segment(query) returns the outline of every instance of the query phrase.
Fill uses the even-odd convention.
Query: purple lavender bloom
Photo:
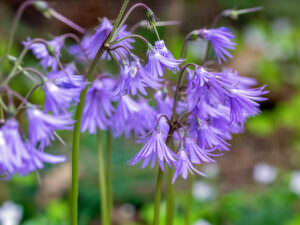
[[[116,94],[129,94],[135,95],[139,92],[144,95],[148,95],[145,89],[146,87],[150,87],[154,89],[157,89],[162,85],[158,84],[159,80],[151,78],[151,76],[148,71],[143,68],[139,60],[136,56],[132,55],[129,60],[125,60],[121,69],[120,75],[120,79],[115,91]]]
[[[26,175],[31,172],[43,168],[43,163],[60,163],[65,161],[65,156],[57,156],[51,155],[41,151],[36,150],[30,143],[24,143],[19,133],[18,128],[19,130],[18,122],[14,119],[8,119],[4,125],[0,130],[0,152],[1,156],[0,163],[0,173],[8,178],[12,177],[16,172],[20,175]]]
[[[85,40],[87,40],[83,47],[85,48],[89,58],[92,59],[96,56],[97,52],[108,36],[112,30],[113,26],[112,25],[107,18],[103,18],[101,25],[100,25],[95,34],[88,39]],[[121,45],[129,49],[132,49],[131,43],[135,41],[132,39],[126,39],[118,43],[118,45]],[[130,33],[126,31],[126,26],[123,26],[118,33],[116,39],[117,40],[121,38],[129,35]],[[125,57],[127,53],[126,50],[120,48],[116,50],[121,55]],[[110,58],[107,52],[105,52],[102,57],[102,59],[106,58]],[[115,57],[119,58],[119,55],[114,53]]]
[[[44,69],[51,68],[51,71],[56,71],[58,66],[57,59],[59,59],[61,54],[60,52],[62,47],[64,43],[64,39],[61,37],[57,37],[52,40],[47,42],[48,46],[44,46],[46,45],[42,43],[35,43],[28,47],[33,51],[33,52],[37,59],[41,60],[41,64]],[[27,48],[31,41],[28,37],[26,42],[24,40],[23,45]]]
[[[87,83],[83,76],[81,75],[75,75],[75,67],[73,64],[69,64],[62,70],[48,73],[48,78],[52,80],[55,84],[57,86],[64,89],[68,89],[71,90],[74,95],[73,98],[73,102],[78,103],[81,92],[85,87]]]
[[[243,88],[239,89],[239,88],[232,87],[230,90],[229,104],[230,106],[230,117],[232,122],[235,122],[239,124],[243,127],[244,122],[247,117],[255,115],[259,113],[260,112],[259,108],[259,104],[255,101],[264,101],[268,99],[260,96],[269,92],[264,90],[265,86],[258,88],[247,88],[249,89]]]
[[[176,60],[169,50],[167,49],[163,40],[161,40],[155,42],[155,47],[152,49],[148,51],[148,63],[145,68],[149,71],[150,74],[154,76],[154,78],[161,77],[163,76],[165,68],[169,70],[173,70],[175,73],[178,69],[179,71],[179,65],[185,61],[181,59],[177,60]]]
[[[209,149],[211,150],[205,149],[203,149],[198,146],[197,142],[194,138],[188,137],[184,139],[184,147],[186,152],[188,153],[191,163],[196,164],[200,164],[203,162],[208,163],[215,162],[215,160],[210,157],[212,156],[218,156],[218,154],[211,153],[216,149]]]
[[[74,122],[71,118],[70,114],[52,115],[46,114],[38,109],[36,108],[29,108],[28,110],[27,108],[27,113],[29,124],[29,137],[32,145],[35,146],[38,144],[40,149],[44,149],[44,147],[49,145],[51,140],[54,140],[54,134],[55,130],[71,130]]]
[[[139,113],[142,109],[141,105],[130,97],[129,95],[122,95],[119,100],[118,105],[115,111],[115,112],[111,118],[111,122],[112,120],[114,122],[110,124],[113,132],[113,136],[116,137],[120,136],[124,131],[126,126],[126,122],[132,118],[134,114]]]
[[[200,148],[205,149],[210,149],[217,148],[223,150],[229,150],[227,140],[231,139],[231,137],[228,130],[224,130],[220,127],[214,126],[210,120],[207,120],[196,117],[193,114],[189,122],[190,126],[190,133],[191,137],[197,138],[198,142]]]
[[[99,78],[94,81],[91,87],[88,91],[86,97],[83,113],[82,119],[81,130],[83,132],[87,130],[92,134],[96,133],[98,128],[105,131],[110,124],[110,121],[108,117],[112,116],[112,113],[114,109],[112,104],[114,97],[112,94],[112,90],[115,86],[115,82],[113,79],[106,77],[102,78]]]
[[[180,150],[177,155],[177,160],[175,164],[175,170],[174,175],[172,181],[172,183],[174,183],[179,175],[182,175],[183,179],[187,179],[188,175],[188,173],[194,174],[194,172],[200,175],[205,176],[207,176],[206,175],[197,170],[190,161],[188,156],[184,150]]]
[[[139,110],[137,111],[133,111],[130,115],[125,122],[125,128],[124,126],[125,136],[128,138],[132,132],[133,133],[135,137],[144,137],[148,131],[153,129],[154,126],[153,121],[155,121],[156,117],[156,112],[149,104],[145,99],[141,99],[137,102],[139,105]]]
[[[221,81],[218,80],[221,76],[214,73],[208,71],[202,67],[197,67],[193,73],[189,72],[190,74],[188,78],[188,86],[186,91],[187,93],[187,104],[190,111],[194,109],[199,103],[202,107],[204,103],[205,104],[209,105],[211,104],[215,106],[217,104],[222,104],[225,100],[228,95],[227,91],[222,85]]]
[[[159,165],[162,170],[164,170],[164,165],[165,161],[171,168],[175,162],[176,156],[167,146],[165,142],[165,136],[162,132],[158,130],[154,130],[151,135],[142,149],[135,157],[131,159],[129,163],[130,165],[134,165],[138,163],[139,161],[143,160],[142,167],[143,168],[145,168],[150,162],[151,160],[151,168],[153,168],[155,164],[157,158]]]
[[[48,80],[44,85],[43,87],[45,95],[45,106],[44,108],[45,112],[51,111],[52,113],[58,115],[56,114],[66,113],[66,111],[76,96],[78,96],[78,89],[74,88],[64,88],[57,85],[52,81]]]
[[[225,57],[232,58],[232,56],[228,51],[227,49],[231,49],[230,50],[235,48],[236,43],[232,42],[232,40],[235,36],[230,32],[229,28],[223,27],[219,27],[221,28],[213,29],[202,29],[198,30],[198,33],[201,38],[205,39],[210,41],[214,49],[217,59],[220,64],[222,60],[227,61]]]

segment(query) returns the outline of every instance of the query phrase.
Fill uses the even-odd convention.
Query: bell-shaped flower
[[[180,59],[176,60],[169,50],[167,49],[163,40],[160,40],[155,42],[155,44],[154,48],[149,50],[148,53],[148,62],[145,68],[154,78],[161,77],[163,76],[165,69],[166,68],[175,72],[179,69],[179,65],[183,63],[184,60]]]
[[[49,145],[51,140],[54,140],[54,134],[55,130],[71,130],[74,122],[71,118],[71,114],[66,114],[52,115],[45,113],[40,110],[36,108],[28,108],[27,111],[27,115],[29,123],[29,137],[31,142],[34,147],[38,144],[40,149],[44,149],[44,147]]]
[[[25,47],[29,47],[32,51],[37,59],[39,59],[43,68],[46,69],[50,68],[52,72],[53,71],[57,71],[58,65],[57,59],[59,59],[61,54],[61,49],[64,43],[64,38],[62,37],[56,37],[52,40],[47,42],[47,46],[43,43],[34,43],[30,45],[32,39],[28,38],[27,37],[27,41],[24,41],[23,44]]]
[[[51,155],[42,151],[36,150],[34,146],[30,143],[23,142],[22,138],[19,132],[19,128],[18,123],[15,119],[8,119],[0,130],[0,174],[6,178],[10,178],[12,176],[17,173],[24,176],[33,171],[43,168],[44,163],[60,163],[65,161],[65,156],[57,156]]]
[[[232,39],[236,37],[231,33],[229,29],[225,27],[219,27],[221,28],[211,29],[202,29],[198,30],[198,33],[200,37],[209,41],[210,41],[214,49],[218,62],[221,63],[221,61],[226,61],[226,57],[231,58],[232,58],[232,56],[228,50],[228,49],[231,50],[235,48],[236,43],[232,42]]]
[[[89,89],[86,96],[84,108],[82,118],[81,131],[83,132],[87,130],[93,134],[97,132],[97,129],[106,130],[110,124],[110,120],[109,118],[112,114],[114,109],[112,104],[115,97],[113,96],[112,91],[115,85],[115,81],[111,78],[107,77],[99,78],[95,80],[92,85]]]
[[[149,163],[151,164],[151,168],[153,168],[157,160],[159,165],[162,170],[164,170],[164,166],[166,162],[171,168],[173,164],[174,165],[176,159],[176,155],[169,149],[165,142],[165,136],[159,129],[155,129],[152,133],[150,137],[148,137],[147,141],[143,148],[141,150],[135,157],[131,159],[129,163],[130,165],[134,165],[138,163],[139,161],[143,161],[142,166],[142,168],[145,168]]]
[[[175,170],[174,175],[172,181],[172,183],[174,183],[179,175],[181,175],[183,179],[187,179],[189,173],[194,174],[194,172],[200,175],[205,176],[206,176],[205,174],[199,171],[194,167],[189,158],[187,154],[184,150],[179,150],[178,154],[177,155],[177,159],[175,165]]]

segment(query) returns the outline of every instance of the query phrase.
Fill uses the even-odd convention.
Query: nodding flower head
[[[141,64],[139,60],[136,56],[132,55],[128,60],[123,61],[123,66],[122,64],[120,75],[120,79],[115,91],[116,94],[129,94],[136,95],[139,93],[138,92],[144,95],[147,95],[146,88],[146,87],[150,87],[156,89],[157,89],[161,86],[158,79],[153,79],[149,73]]]
[[[194,174],[194,172],[203,176],[207,176],[205,174],[199,171],[194,167],[189,158],[185,150],[179,150],[178,154],[177,155],[177,159],[175,165],[175,170],[174,175],[172,181],[174,183],[179,175],[181,175],[183,179],[187,179],[189,173]]]
[[[19,132],[19,127],[18,122],[14,119],[8,119],[0,130],[0,152],[1,156],[0,163],[0,174],[6,178],[10,178],[12,176],[17,173],[20,175],[26,175],[31,172],[44,167],[43,163],[59,163],[65,161],[65,156],[54,156],[41,151],[36,150],[34,146],[30,143],[23,142],[22,138]]]
[[[43,68],[46,69],[50,68],[52,72],[53,71],[56,71],[58,67],[58,63],[57,61],[60,57],[61,53],[60,52],[62,47],[64,43],[64,38],[62,37],[57,37],[50,41],[47,41],[47,46],[43,43],[35,43],[31,44],[31,39],[27,37],[27,41],[24,41],[23,44],[25,47],[29,47],[33,52],[37,59],[39,59]]]
[[[94,59],[97,53],[97,52],[104,42],[112,30],[113,26],[107,18],[103,18],[101,23],[99,27],[96,31],[95,34],[84,39],[83,40],[82,44],[85,49],[89,59]],[[130,44],[134,42],[134,40],[129,38],[119,42],[118,45],[119,45],[123,46],[128,49],[132,49],[134,47]],[[120,39],[126,36],[130,35],[130,33],[126,31],[126,26],[124,25],[120,30],[116,36],[116,40]],[[120,59],[119,55],[125,57],[127,54],[126,50],[122,49],[123,48],[118,48],[112,52],[116,58]],[[102,55],[102,59],[106,59],[104,58],[110,59],[110,55],[106,52]],[[116,50],[119,53],[115,53]],[[111,46],[112,48],[115,46]]]
[[[45,95],[45,112],[51,111],[53,114],[57,114],[66,113],[67,109],[69,108],[70,104],[74,99],[74,98],[78,97],[78,89],[74,88],[70,89],[59,86],[54,82],[50,80],[48,80],[44,85],[43,87]]]
[[[169,167],[173,167],[171,166],[174,165],[176,159],[176,155],[169,149],[165,142],[165,135],[159,130],[161,129],[154,129],[150,137],[148,137],[147,141],[143,148],[141,150],[135,157],[131,159],[129,163],[130,165],[134,165],[138,163],[139,161],[143,161],[142,166],[142,168],[145,168],[151,161],[151,168],[153,168],[157,160],[161,169],[164,170],[165,161],[167,163]]]
[[[148,53],[148,62],[145,68],[149,71],[149,72],[154,78],[161,77],[163,76],[165,69],[166,68],[175,72],[179,69],[179,65],[183,63],[184,60],[180,59],[176,60],[169,50],[167,49],[163,40],[159,40],[161,41],[156,41],[155,44],[154,48],[149,50]]]
[[[84,76],[75,74],[75,67],[73,64],[69,64],[62,70],[48,73],[48,78],[54,82],[56,86],[57,86],[64,89],[68,89],[74,94],[73,99],[74,102],[77,103],[79,102],[79,97],[81,92],[85,87],[87,85],[87,81],[85,80]]]
[[[236,43],[232,42],[232,40],[235,36],[231,33],[229,29],[225,27],[219,27],[221,28],[213,29],[201,29],[197,31],[200,37],[209,41],[210,41],[214,49],[218,62],[221,63],[222,61],[226,61],[226,57],[231,58],[232,58],[232,56],[229,52],[228,50],[231,50],[235,48]]]
[[[33,146],[35,146],[39,143],[39,149],[44,149],[44,147],[49,145],[51,140],[54,140],[54,132],[57,130],[71,130],[74,122],[71,118],[71,114],[52,115],[48,114],[45,113],[36,108],[29,108],[27,109],[27,113],[29,124],[29,137],[31,142]]]
[[[112,104],[116,97],[112,95],[112,91],[115,85],[115,80],[109,77],[100,77],[95,80],[92,85],[88,90],[86,97],[85,102],[82,119],[81,130],[83,132],[87,130],[91,133],[96,133],[97,129],[106,130],[110,124],[110,120],[109,117],[111,117],[114,109]]]

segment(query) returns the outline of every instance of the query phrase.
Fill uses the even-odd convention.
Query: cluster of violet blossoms
[[[126,25],[121,27],[113,40],[105,49],[100,61],[108,61],[115,60],[119,66],[118,74],[112,74],[99,67],[100,72],[94,77],[93,81],[88,82],[85,77],[77,74],[75,64],[80,64],[84,66],[93,59],[114,27],[105,17],[95,32],[85,34],[80,43],[68,47],[68,52],[74,56],[74,62],[65,66],[60,62],[61,50],[64,46],[66,36],[62,35],[50,41],[39,42],[29,39],[23,43],[25,47],[31,49],[33,53],[40,62],[45,72],[42,78],[42,88],[45,95],[45,103],[43,109],[31,104],[26,109],[29,126],[28,135],[21,133],[16,118],[7,118],[0,131],[0,169],[3,174],[10,176],[16,173],[23,175],[43,167],[43,163],[57,163],[65,160],[64,156],[54,156],[44,152],[44,148],[50,145],[57,135],[56,130],[71,130],[74,123],[70,106],[78,104],[81,91],[88,86],[83,112],[81,126],[81,131],[94,134],[99,130],[110,130],[115,138],[125,135],[126,137],[135,136],[139,143],[145,143],[143,148],[129,161],[130,166],[141,162],[143,168],[150,164],[151,169],[158,163],[161,170],[165,170],[165,166],[175,169],[173,182],[181,175],[185,180],[190,172],[206,176],[197,169],[199,164],[216,162],[214,158],[229,150],[231,134],[243,132],[245,120],[249,117],[259,113],[259,106],[258,102],[267,99],[261,96],[267,93],[263,87],[254,88],[256,81],[250,78],[242,77],[236,71],[229,69],[214,70],[210,68],[191,63],[185,64],[186,58],[176,59],[168,49],[163,40],[157,40],[153,45],[144,39],[148,47],[147,59],[143,60],[134,54],[134,45],[135,39],[127,29]],[[193,32],[198,38],[206,39],[212,46],[219,65],[223,62],[232,57],[229,51],[234,49],[233,35],[228,28],[222,27],[214,29],[201,29]],[[167,72],[175,77],[180,77],[176,86],[166,79]]]

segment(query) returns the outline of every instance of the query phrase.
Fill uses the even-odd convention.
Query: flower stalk
[[[102,224],[104,225],[108,225],[110,224],[109,220],[110,216],[109,213],[108,200],[109,196],[107,194],[107,187],[105,174],[105,170],[103,152],[102,134],[98,129],[97,135],[97,139],[98,159],[98,163],[99,179],[99,183],[100,191],[99,189],[101,201],[101,212]]]
[[[85,98],[87,93],[87,87],[80,93],[80,100],[77,106],[76,111],[75,121],[73,133],[72,157],[72,190],[71,213],[71,225],[78,225],[78,180],[79,182],[78,175],[78,157],[80,145],[80,132],[81,122]],[[87,79],[90,79],[94,72],[98,62],[105,50],[105,46],[110,40],[123,15],[128,4],[130,0],[124,0],[123,4],[119,13],[117,17],[116,22],[112,30],[99,49],[87,72]]]

